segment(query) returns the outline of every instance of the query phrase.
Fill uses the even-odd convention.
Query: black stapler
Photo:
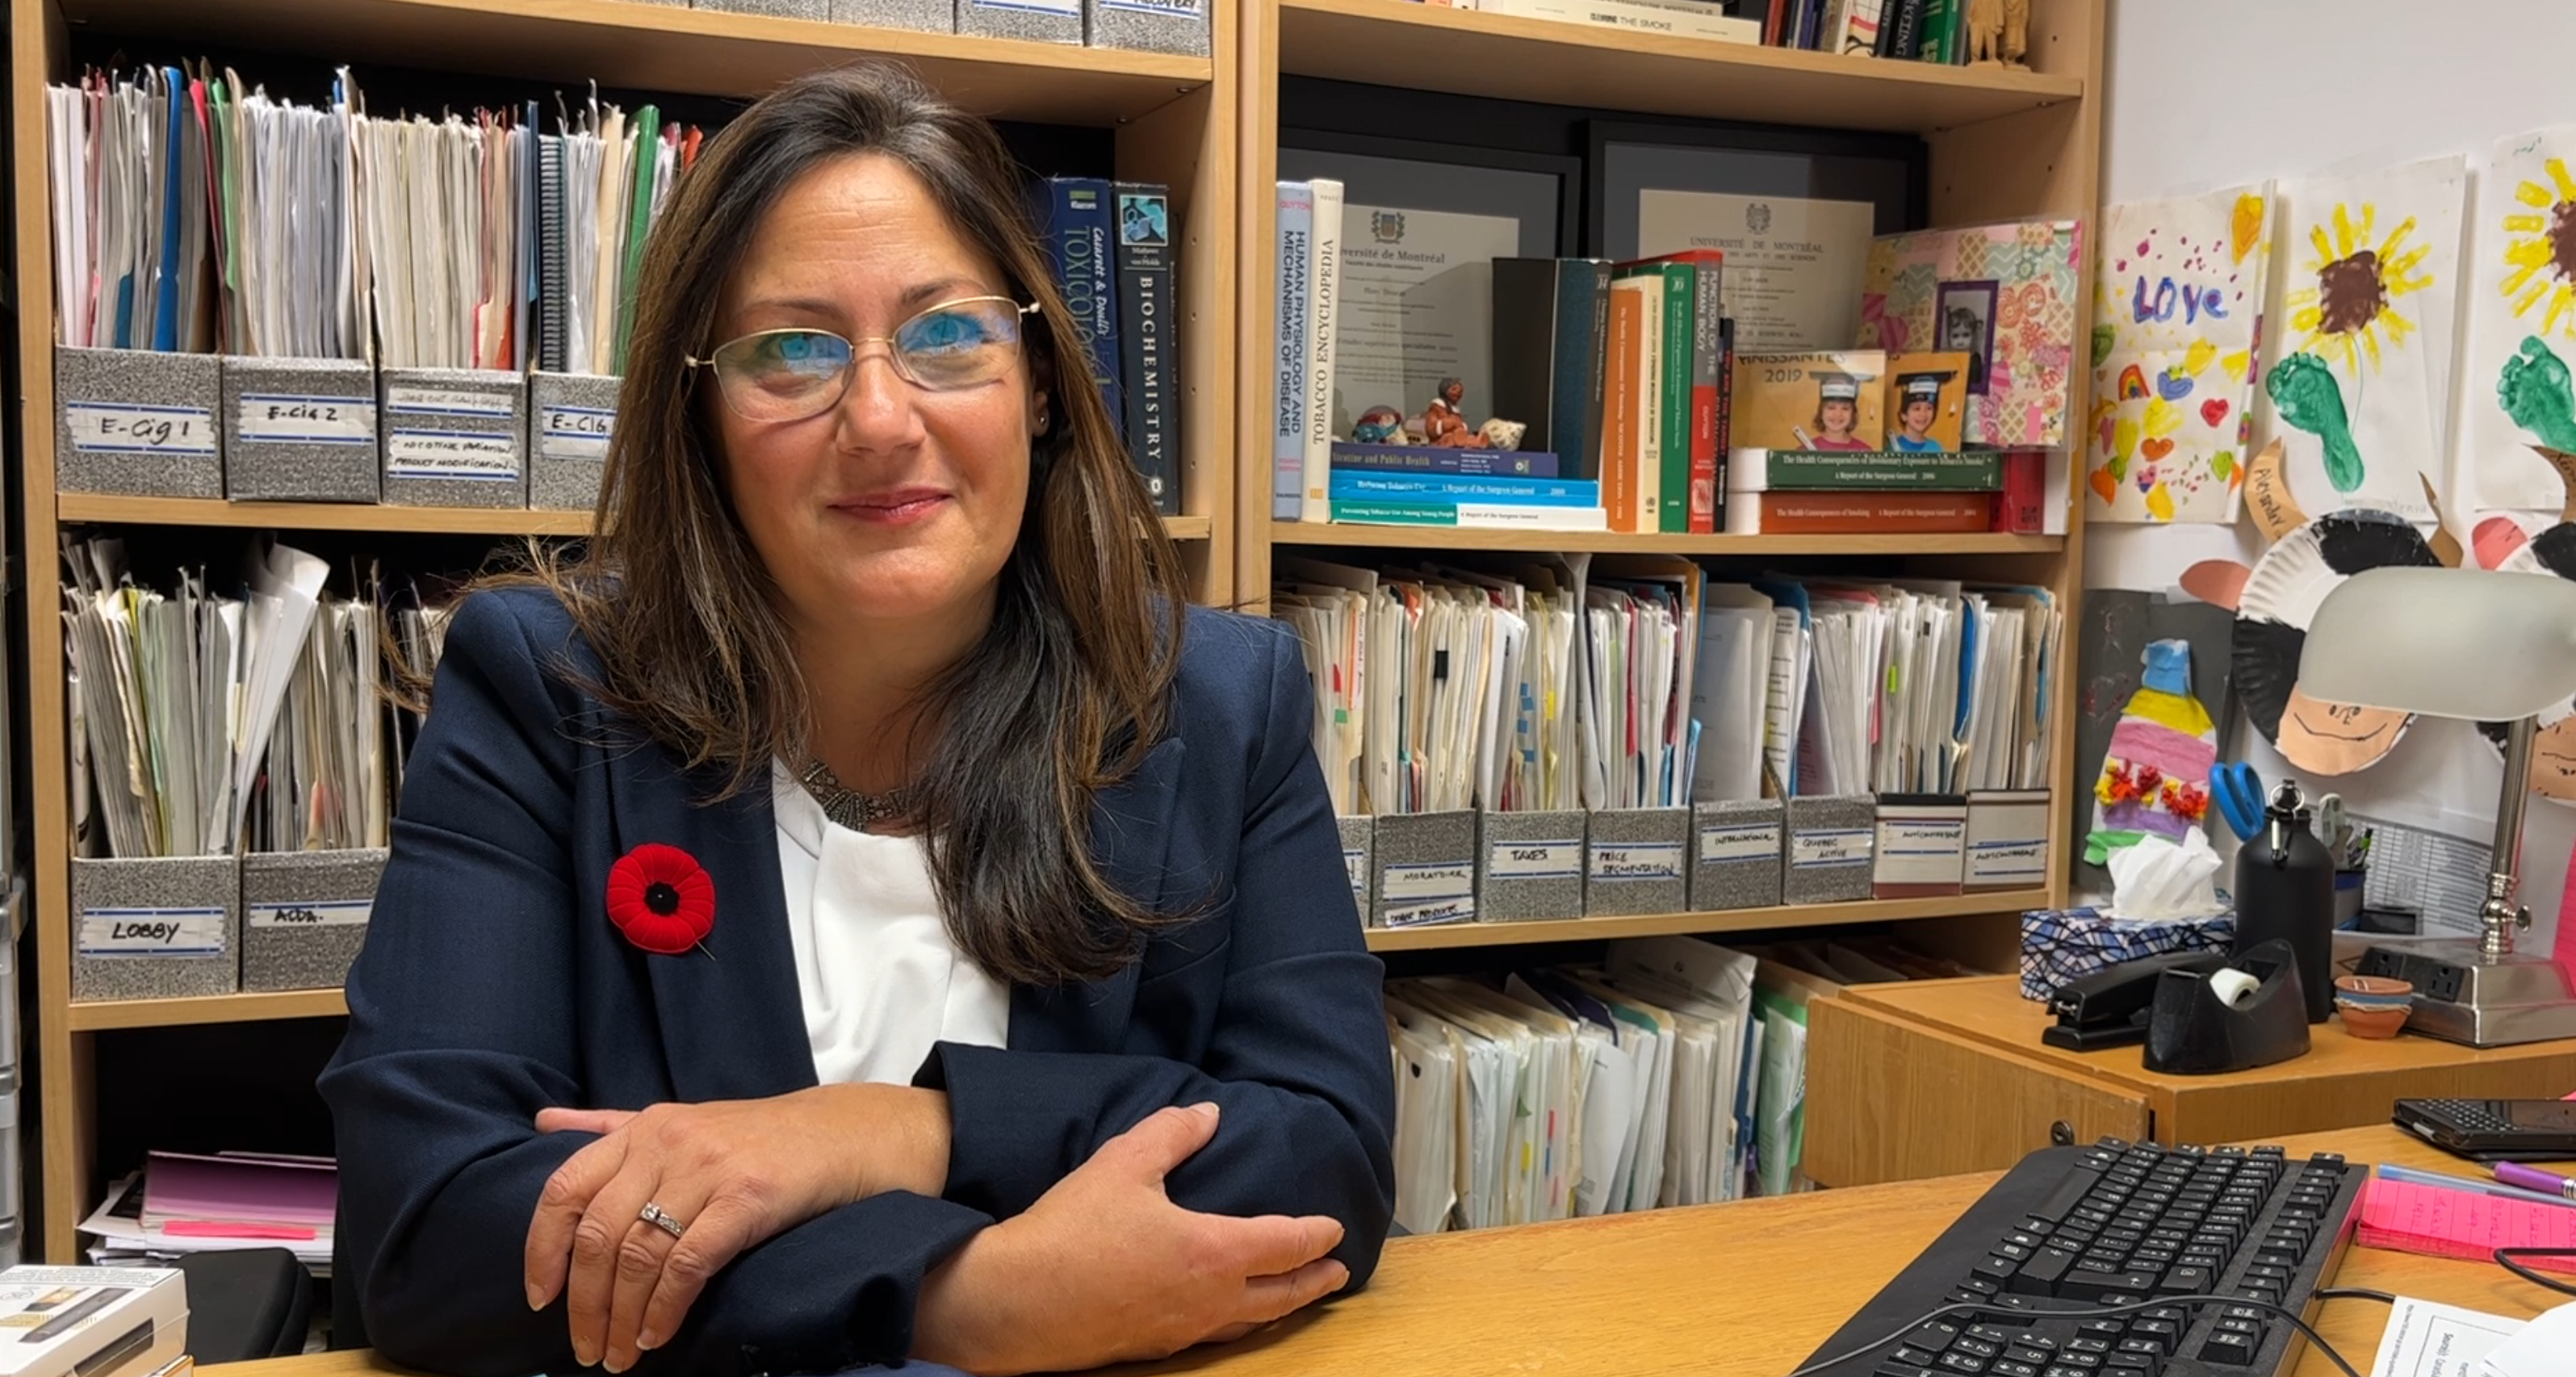
[[[2059,1021],[2042,1032],[2044,1044],[2076,1051],[2092,1051],[2141,1042],[2145,1039],[2159,978],[2168,970],[2206,976],[2225,966],[2228,958],[2223,950],[2167,954],[2126,962],[2089,974],[2060,988],[2049,1007]]]

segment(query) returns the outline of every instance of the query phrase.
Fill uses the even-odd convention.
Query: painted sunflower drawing
[[[2379,237],[2375,205],[2365,203],[2357,208],[2337,203],[2328,222],[2310,226],[2308,238],[2315,256],[2302,267],[2305,284],[2288,293],[2292,329],[2299,333],[2296,349],[2340,362],[2347,373],[2357,373],[2364,359],[2376,369],[2384,342],[2394,348],[2418,329],[2397,307],[2399,300],[2434,286],[2431,274],[2421,269],[2432,248],[2428,242],[2409,242],[2416,234],[2417,222],[2410,216]]]
[[[2550,157],[2543,163],[2549,186],[2528,179],[2520,182],[2513,195],[2530,213],[2508,213],[2502,225],[2509,238],[2504,257],[2510,271],[2500,286],[2517,319],[2526,319],[2537,309],[2540,317],[2531,326],[2543,335],[2559,331],[2576,339],[2576,183],[2562,158]]]

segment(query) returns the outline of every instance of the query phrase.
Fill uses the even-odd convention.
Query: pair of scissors
[[[2211,795],[2223,818],[2240,842],[2250,842],[2263,828],[2265,817],[2265,801],[2260,779],[2251,766],[2243,763],[2222,763],[2213,766],[2210,775]]]

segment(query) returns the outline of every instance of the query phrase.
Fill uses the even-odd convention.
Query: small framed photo
[[[1967,390],[1971,395],[1986,395],[1989,359],[1992,354],[1998,283],[1993,280],[1943,282],[1938,288],[1935,309],[1938,328],[1938,345],[1942,350],[1965,353],[1968,357]]]

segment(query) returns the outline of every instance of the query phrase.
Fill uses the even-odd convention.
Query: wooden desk
[[[1220,1377],[1308,1377],[1317,1373],[1367,1373],[1374,1377],[1481,1377],[1485,1374],[1546,1374],[1550,1377],[1779,1377],[1801,1362],[1988,1187],[1991,1174],[1510,1229],[1398,1239],[1391,1244],[1374,1285],[1360,1296],[1304,1314],[1242,1344],[1121,1371],[1121,1377],[1186,1373]],[[2562,1300],[2495,1267],[2354,1248],[2334,1284],[2386,1290],[2523,1318]],[[2290,1152],[2339,1151],[2358,1163],[2393,1161],[2443,1170],[2457,1162],[2386,1127],[2290,1138]],[[2367,1371],[2384,1324],[2385,1306],[2337,1300],[2324,1307],[2321,1330],[2360,1369]],[[210,1367],[210,1377],[354,1377],[391,1371],[359,1353]],[[2330,1365],[2311,1352],[2296,1377],[2333,1377]]]
[[[2347,1036],[2338,1017],[2311,1029],[2310,1053],[2269,1067],[2224,1076],[2175,1076],[2147,1072],[2138,1044],[2085,1055],[2045,1046],[2040,1033],[2055,1021],[2043,1006],[2021,998],[2011,977],[1852,986],[1810,1005],[1804,1171],[1821,1184],[1845,1187],[2002,1168],[2050,1142],[2052,1129],[2062,1124],[2079,1144],[2107,1135],[2172,1144],[2276,1141],[2285,1135],[2386,1122],[2394,1100],[2409,1097],[2542,1098],[2576,1091],[2576,1040],[2479,1051],[2411,1034],[2380,1042]]]

